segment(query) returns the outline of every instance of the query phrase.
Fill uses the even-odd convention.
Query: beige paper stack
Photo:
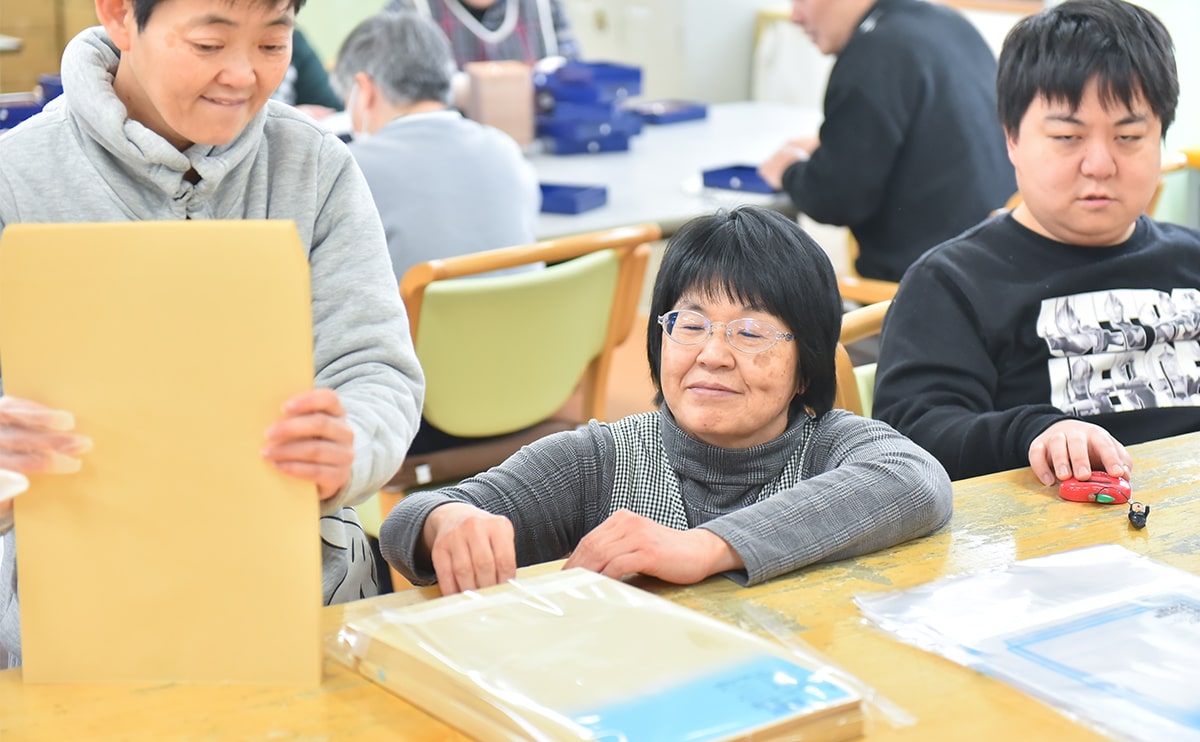
[[[585,570],[568,570],[405,607],[350,611],[333,652],[367,677],[480,740],[710,740],[763,739],[846,740],[862,734],[861,696],[818,667],[809,667],[778,645],[621,582]]]

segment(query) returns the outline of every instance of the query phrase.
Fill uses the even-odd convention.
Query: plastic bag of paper
[[[776,644],[626,584],[585,570],[568,570],[402,607],[379,606],[369,613],[348,618],[330,652],[371,680],[481,740],[722,740],[743,739],[846,740],[862,733],[861,696],[819,666],[809,666]]]
[[[1114,545],[1103,545],[1017,562],[1000,571],[946,578],[903,592],[860,596],[855,599],[864,614],[877,625],[901,639],[1012,684],[1104,733],[1137,740],[1200,740],[1200,577],[1156,562]]]

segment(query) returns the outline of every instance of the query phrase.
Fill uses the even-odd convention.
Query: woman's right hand
[[[79,457],[92,449],[92,439],[74,433],[75,421],[73,415],[65,411],[52,409],[24,399],[2,396],[0,400],[0,468],[27,474],[54,473],[73,473],[80,469],[82,462]]]
[[[502,583],[514,577],[516,573],[516,560],[513,525],[507,518],[486,512],[466,503],[449,503],[435,508],[427,517],[423,530],[423,543],[428,552],[443,595],[478,589]]]

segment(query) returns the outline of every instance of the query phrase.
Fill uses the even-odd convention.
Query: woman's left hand
[[[354,457],[353,432],[346,420],[345,412],[335,391],[328,389],[314,389],[295,395],[284,403],[282,417],[266,431],[266,445],[261,455],[285,474],[315,483],[321,500],[332,498],[349,480]]]
[[[650,575],[674,584],[693,584],[717,573],[744,567],[740,557],[723,539],[709,531],[697,528],[681,532],[626,510],[619,510],[583,538],[563,568],[581,567],[618,579],[634,574]]]

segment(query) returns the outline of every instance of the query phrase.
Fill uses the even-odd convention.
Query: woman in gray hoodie
[[[293,18],[305,0],[97,0],[101,28],[85,30],[67,46],[61,67],[65,92],[38,115],[0,137],[0,229],[17,222],[98,222],[199,219],[282,219],[294,221],[308,253],[311,272],[315,374],[314,389],[293,397],[267,441],[263,457],[286,474],[313,482],[321,499],[325,601],[338,602],[376,593],[372,562],[351,505],[368,497],[397,471],[420,418],[424,382],[391,271],[383,229],[365,181],[343,143],[288,106],[268,99],[288,69]],[[49,410],[34,401],[0,397],[0,468],[32,473],[77,471],[90,445],[85,431],[74,432],[70,411]],[[12,503],[0,503],[0,534],[5,534],[0,574],[0,668],[21,664]]]

